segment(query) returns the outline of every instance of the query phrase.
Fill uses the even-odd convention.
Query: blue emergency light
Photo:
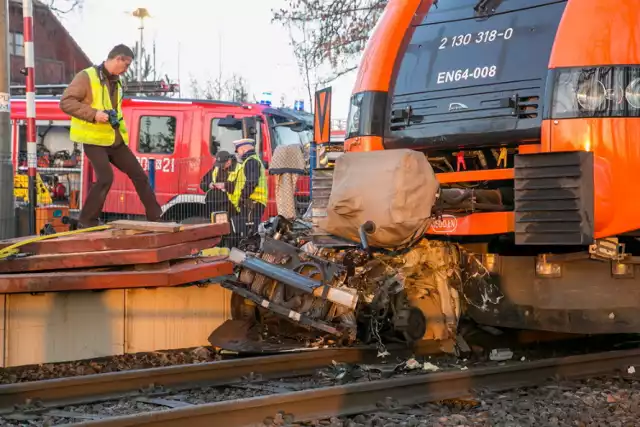
[[[258,102],[262,105],[272,106],[272,92],[263,92],[262,95],[262,99]]]

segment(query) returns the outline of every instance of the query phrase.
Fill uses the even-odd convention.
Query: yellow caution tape
[[[109,229],[111,228],[110,224],[82,229],[49,235],[41,236],[34,237],[29,239],[23,240],[10,246],[0,249],[0,260],[5,259],[10,256],[20,254],[19,248],[23,246],[28,244],[50,239],[83,233],[87,232],[100,231]]]

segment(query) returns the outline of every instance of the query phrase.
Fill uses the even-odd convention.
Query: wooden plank
[[[183,243],[223,236],[230,232],[230,223],[220,223],[218,224],[210,224],[194,225],[187,227],[182,231],[174,233],[155,233],[145,232],[120,236],[112,234],[117,230],[108,230],[112,233],[100,232],[81,234],[82,238],[75,238],[67,237],[28,244],[21,248],[22,253],[33,253],[41,255],[48,254],[65,254],[81,252],[118,250],[145,248],[153,249]]]
[[[120,220],[110,222],[107,224],[117,229],[138,230],[157,232],[168,232],[172,233],[182,231],[184,226],[175,222],[169,223],[142,221]]]
[[[192,263],[183,263],[159,270],[145,271],[120,271],[98,272],[77,271],[69,272],[39,273],[9,274],[0,274],[0,294],[57,292],[70,291],[118,289],[164,287],[175,286],[233,274],[233,264],[226,260],[219,260],[214,262]]]
[[[5,260],[0,261],[0,273],[16,273],[30,271],[47,271],[95,267],[104,267],[120,265],[147,264],[152,264],[196,254],[201,250],[215,246],[221,241],[220,237],[208,239],[157,248],[105,251],[39,255],[29,257]]]

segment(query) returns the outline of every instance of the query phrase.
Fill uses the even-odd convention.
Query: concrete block
[[[124,353],[124,290],[110,290],[99,292],[64,292],[33,295],[29,294],[14,294],[6,296],[6,316],[5,363],[7,367],[31,364],[50,363],[116,355]]]
[[[211,332],[230,317],[230,292],[217,284],[204,287],[189,287],[142,289],[130,289],[126,291],[126,333],[125,352],[131,353],[204,346],[209,345],[207,339]]]

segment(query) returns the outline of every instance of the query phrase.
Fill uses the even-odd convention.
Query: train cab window
[[[242,139],[242,130],[233,129],[224,127],[218,125],[220,118],[214,118],[211,122],[210,147],[210,154],[215,155],[220,151],[226,151],[233,154],[235,150],[233,143],[234,140]]]
[[[173,116],[142,116],[140,120],[138,150],[139,153],[157,154],[173,154],[175,148],[177,119]]]

